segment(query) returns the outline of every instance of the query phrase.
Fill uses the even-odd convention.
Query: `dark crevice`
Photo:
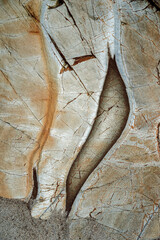
[[[48,6],[48,9],[52,9],[57,8],[65,3],[64,2],[63,0],[58,0],[55,6]]]
[[[64,0],[64,3],[66,7],[67,11],[69,15],[73,21],[73,22],[79,33],[80,37],[83,43],[84,40],[87,44],[90,50],[90,46],[88,42],[83,36],[74,18],[70,10],[69,9],[69,8]],[[91,53],[94,57],[93,51],[91,49]]]
[[[38,192],[38,185],[37,176],[37,172],[35,168],[33,170],[33,188],[32,192],[31,199],[36,199]]]
[[[160,155],[160,122],[157,127],[157,139],[158,151]]]
[[[66,3],[64,2],[65,5],[68,13],[71,18],[72,18],[73,22],[77,29],[79,33],[82,40],[83,42],[84,39],[78,26],[77,25],[75,20],[68,7]]]
[[[90,175],[102,160],[107,153],[112,147],[120,136],[125,126],[128,119],[129,111],[129,103],[128,98],[122,78],[121,78],[117,67],[115,61],[110,58],[109,67],[108,66],[108,71],[105,82],[103,91],[102,91],[100,100],[99,105],[99,109],[97,113],[97,116],[94,123],[91,131],[87,139],[77,157],[72,166],[68,175],[67,182],[67,186],[66,188],[67,192],[66,209],[68,213],[68,215],[70,211],[73,203],[76,197],[82,186]],[[90,147],[92,144],[92,139],[98,139],[97,130],[99,118],[103,113],[105,111],[109,112],[115,105],[115,104],[107,109],[107,110],[102,108],[102,102],[105,97],[106,92],[105,92],[108,88],[108,78],[111,78],[111,75],[113,79],[117,79],[115,84],[119,84],[121,85],[121,89],[123,89],[123,93],[122,97],[123,97],[125,102],[124,115],[123,121],[124,122],[120,123],[119,129],[117,133],[110,143],[100,153],[98,152],[94,153],[95,156],[89,161],[87,166],[89,170],[83,169],[82,165],[86,163],[87,159],[83,157],[88,148],[88,144],[90,141]],[[79,177],[75,180],[74,176],[75,176],[74,168],[75,169],[77,173],[77,177],[79,172]],[[83,170],[82,172],[80,168],[78,167],[81,166]],[[107,130],[107,128],[109,126],[105,126]],[[76,183],[73,182],[76,181]],[[79,159],[81,158],[82,160]]]
[[[151,6],[155,7],[157,11],[160,11],[160,2],[157,2],[160,0],[156,1],[158,0],[148,0],[148,1],[151,5]]]
[[[157,84],[160,85],[160,59],[156,68],[157,72],[157,77],[158,81]]]
[[[64,61],[64,65],[68,67],[65,68],[68,68],[70,71],[73,70],[73,69],[69,63],[67,61],[65,57],[58,47],[56,43],[53,38],[54,37],[50,37],[52,36],[47,32],[48,35],[51,41],[59,54],[63,60]]]
[[[33,168],[33,184],[32,193],[30,198],[27,204],[28,209],[31,210],[36,200],[36,199],[38,192],[38,185],[37,176],[37,172],[36,168]]]

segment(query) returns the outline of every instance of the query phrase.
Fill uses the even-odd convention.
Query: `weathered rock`
[[[5,69],[4,73],[11,85],[4,88],[8,89],[12,85],[17,93],[24,105],[21,112],[17,105],[11,109],[5,109],[6,114],[2,113],[3,117],[3,122],[7,126],[2,128],[5,136],[1,138],[4,142],[9,139],[6,135],[6,127],[13,128],[14,132],[10,141],[15,142],[14,138],[19,138],[18,147],[22,145],[20,149],[24,156],[19,158],[12,150],[13,146],[2,152],[3,165],[2,166],[2,178],[4,178],[5,190],[10,188],[6,194],[2,189],[2,196],[14,198],[19,198],[27,200],[31,195],[33,184],[32,170],[37,169],[38,183],[38,189],[37,202],[32,211],[32,215],[36,217],[41,216],[45,213],[46,217],[50,212],[45,212],[48,207],[51,209],[55,207],[65,210],[66,192],[66,182],[69,170],[74,160],[88,137],[97,114],[100,98],[107,72],[109,55],[114,55],[113,40],[113,29],[114,23],[113,16],[112,3],[103,1],[99,4],[96,4],[96,16],[91,7],[91,2],[69,4],[65,2],[59,5],[55,5],[50,1],[44,1],[42,5],[38,0],[37,5],[32,1],[21,3],[16,2],[16,6],[12,1],[8,1],[6,4],[2,3],[3,11],[12,12],[13,7],[15,10],[15,17],[19,24],[21,23],[21,16],[23,13],[23,19],[32,23],[26,25],[23,29],[24,33],[24,38],[16,31],[20,31],[19,27],[15,29],[17,35],[12,39],[13,29],[8,31],[8,36],[5,35],[6,28],[5,24],[11,21],[10,16],[7,15],[2,18],[2,32],[5,43],[8,48],[14,48],[17,54],[14,58],[14,63],[17,63],[17,58],[28,58],[33,61],[37,56],[41,61],[43,76],[38,72],[32,70],[32,76],[26,76],[25,90],[23,94],[24,83],[15,77],[10,79],[9,70]],[[35,112],[41,107],[41,97],[38,102],[35,92],[38,88],[38,97],[44,93],[45,97],[45,104],[43,108],[43,112],[40,116],[36,116]],[[8,113],[12,115],[17,111],[20,116],[20,125],[15,118],[11,122]],[[29,31],[34,37],[33,42],[27,42],[25,38]],[[21,140],[21,136],[16,137],[20,129],[22,134],[27,135],[29,140]],[[28,124],[34,124],[34,127],[29,127],[25,130],[23,117]],[[28,102],[27,108],[31,111],[27,116],[24,113]],[[43,90],[40,87],[39,81],[46,86]],[[30,143],[31,133],[35,142]],[[31,101],[33,97],[35,101],[35,108]],[[22,152],[21,148],[25,147],[28,151]],[[18,74],[23,70],[24,66],[19,69]],[[10,161],[10,168],[6,166],[8,161]],[[10,102],[6,104],[12,106],[14,102]],[[38,65],[34,61],[31,66]],[[28,79],[32,80],[32,84],[28,83]],[[32,116],[34,123],[29,120]],[[7,44],[7,37],[11,38]],[[37,76],[37,85],[37,89],[35,85]],[[32,29],[31,24],[37,29]],[[24,41],[26,45],[26,52],[24,52],[25,48]],[[16,76],[18,72],[14,68]],[[25,77],[21,73],[19,77]],[[39,49],[34,47],[39,45]],[[13,154],[12,159],[9,154]],[[86,23],[88,27],[86,32]],[[17,172],[18,167],[21,169]],[[8,58],[12,58],[9,54]]]
[[[91,0],[81,1],[71,0],[57,1],[45,0],[14,1],[9,0],[5,1],[0,0],[0,17],[0,42],[1,110],[0,115],[1,137],[1,193],[1,197],[29,200],[33,192],[37,199],[32,210],[32,216],[36,217],[47,218],[53,209],[65,211],[67,202],[67,209],[72,209],[69,216],[72,222],[70,229],[71,239],[78,228],[77,238],[84,238],[80,231],[89,219],[93,219],[105,227],[107,238],[128,239],[153,239],[160,236],[158,215],[159,209],[159,180],[160,166],[159,162],[160,142],[160,45],[160,22],[159,2],[153,1]]]
[[[36,217],[41,217],[46,218],[50,213],[53,208],[65,210],[66,206],[66,183],[68,174],[71,166],[86,140],[90,132],[98,110],[100,98],[107,72],[109,55],[107,44],[110,44],[110,50],[112,55],[114,54],[113,45],[113,38],[108,33],[110,30],[110,26],[106,25],[99,20],[89,19],[86,7],[87,2],[80,4],[76,1],[73,5],[70,3],[65,3],[56,8],[48,6],[47,2],[43,2],[40,23],[41,25],[43,38],[47,55],[47,63],[50,69],[56,68],[53,61],[58,60],[59,66],[58,70],[56,70],[57,76],[53,77],[56,83],[58,94],[56,108],[53,121],[50,130],[50,137],[53,143],[48,139],[41,153],[41,159],[38,165],[38,176],[39,190],[36,203],[32,210],[32,215]],[[113,25],[113,17],[112,4],[107,5],[102,2],[103,5],[97,6],[97,10],[102,16],[103,12],[101,10],[103,6],[103,11],[108,12],[104,18],[108,17],[108,13],[111,18],[108,23]],[[86,23],[91,25],[86,32]],[[80,14],[78,14],[80,7],[81,9]],[[84,20],[84,24],[80,23]],[[93,33],[92,28],[95,29]],[[107,19],[103,21],[107,22]]]
[[[1,20],[0,29],[1,34],[0,41],[0,53],[1,63],[0,61],[1,91],[0,125],[1,127],[1,177],[0,186],[1,196],[9,198],[29,199],[32,191],[32,170],[37,159],[34,159],[35,153],[38,153],[42,145],[41,141],[42,135],[41,133],[45,131],[46,114],[48,115],[47,107],[50,100],[48,84],[47,82],[48,74],[40,33],[39,27],[35,21],[29,16],[19,1],[0,1],[1,6],[0,11]],[[55,104],[52,99],[52,108]]]

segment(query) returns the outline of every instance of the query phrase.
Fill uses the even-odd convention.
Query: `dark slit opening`
[[[37,176],[37,172],[35,168],[33,170],[33,188],[32,192],[31,199],[36,199],[38,191],[38,185]]]
[[[76,197],[82,186],[89,176],[102,160],[107,153],[115,143],[120,136],[125,126],[128,119],[129,111],[129,103],[127,94],[125,86],[123,81],[118,70],[115,60],[110,59],[109,63],[108,72],[106,77],[104,86],[103,90],[101,94],[98,112],[97,111],[97,116],[93,125],[91,132],[73,164],[68,175],[66,189],[67,194],[66,205],[66,209],[69,215],[73,203]],[[102,150],[100,145],[101,152],[95,149],[93,159],[88,160],[86,156],[90,146],[90,149],[94,148],[95,141],[92,139],[98,139],[97,128],[98,130],[100,120],[98,119],[102,118],[103,112],[103,108],[106,112],[105,105],[105,96],[109,96],[109,92],[112,87],[116,89],[116,86],[118,86],[117,91],[115,89],[115,99],[117,95],[121,102],[116,105],[112,105],[107,108],[108,114],[115,109],[111,109],[117,107],[117,113],[121,107],[120,113],[124,116],[119,118],[122,120],[116,124],[119,124],[118,129],[115,134],[115,135],[109,143],[109,140]],[[104,127],[107,129],[107,125],[103,125],[102,128]],[[87,165],[86,169],[82,166]],[[121,90],[118,93],[118,87]],[[115,114],[115,122],[117,116]],[[111,130],[114,131],[114,128]],[[103,144],[104,146],[104,141]],[[98,144],[98,140],[97,141]]]

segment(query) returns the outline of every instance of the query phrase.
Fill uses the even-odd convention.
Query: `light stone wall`
[[[68,0],[61,1],[41,0],[14,1],[10,0],[0,0],[0,99],[0,138],[1,142],[0,175],[0,196],[4,198],[17,199],[28,202],[34,199],[31,211],[32,217],[46,219],[54,212],[59,212],[63,215],[68,212],[69,235],[71,239],[87,239],[86,227],[88,223],[88,230],[94,226],[98,229],[103,228],[103,237],[110,239],[152,240],[160,237],[159,217],[160,181],[160,81],[160,4],[156,1],[88,0],[84,1]]]

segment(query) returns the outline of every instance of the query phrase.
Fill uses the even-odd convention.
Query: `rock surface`
[[[1,139],[0,196],[28,201],[32,197],[36,198],[32,211],[32,216],[44,219],[50,216],[53,209],[57,211],[71,210],[69,217],[71,222],[70,229],[71,240],[76,235],[77,239],[88,239],[83,230],[86,223],[91,219],[104,226],[107,238],[114,239],[115,235],[120,239],[142,239],[146,240],[158,238],[160,234],[159,220],[160,174],[160,63],[160,14],[158,1],[138,1],[106,0],[66,1],[37,0],[22,1],[0,0],[0,52],[1,100],[0,115]]]

